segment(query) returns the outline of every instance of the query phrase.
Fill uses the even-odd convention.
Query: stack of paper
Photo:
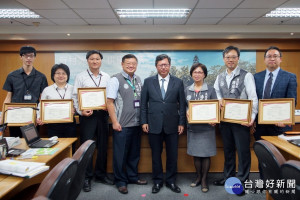
[[[4,174],[30,178],[35,176],[45,171],[49,170],[49,166],[46,166],[45,163],[33,162],[28,162],[13,160],[2,160],[4,161],[0,161],[0,173]]]

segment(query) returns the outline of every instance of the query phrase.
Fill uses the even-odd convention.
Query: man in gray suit
[[[292,73],[285,71],[280,68],[280,64],[282,60],[282,54],[278,47],[272,46],[265,51],[264,57],[264,61],[266,65],[266,70],[255,74],[254,77],[256,85],[256,90],[258,98],[259,99],[287,98],[295,98],[295,105],[297,102],[297,82],[296,75]],[[256,140],[258,140],[263,136],[276,136],[281,134],[286,131],[291,130],[292,128],[281,123],[278,123],[273,125],[261,125],[257,124],[256,128],[256,132],[254,134]]]
[[[166,167],[166,186],[174,192],[179,193],[181,192],[180,188],[175,183],[177,171],[178,143],[178,135],[183,133],[185,122],[185,99],[183,81],[169,74],[170,69],[171,59],[167,54],[157,55],[155,63],[158,74],[149,78],[145,79],[141,97],[141,123],[144,132],[149,133],[149,141],[152,152],[152,175],[154,184],[152,188],[152,193],[158,193],[163,185],[163,172],[161,156],[163,148],[163,141],[165,141],[167,158]]]

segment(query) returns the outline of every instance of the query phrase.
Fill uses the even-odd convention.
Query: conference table
[[[7,175],[0,175],[0,199],[2,200],[11,199],[15,195],[30,186],[41,183],[42,181],[52,168],[58,164],[63,159],[68,157],[72,157],[72,145],[78,138],[59,138],[58,140],[59,142],[52,148],[58,148],[58,151],[51,155],[43,155],[33,159],[24,159],[21,161],[36,162],[41,162],[46,163],[46,165],[50,166],[50,169],[34,177],[30,178],[26,178],[18,177]],[[13,148],[27,149],[29,148],[26,144],[25,140],[21,138],[21,144]],[[11,158],[6,158],[9,159]]]

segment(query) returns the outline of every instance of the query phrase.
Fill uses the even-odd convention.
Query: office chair
[[[280,168],[282,164],[286,162],[286,160],[275,146],[269,142],[264,140],[260,140],[255,142],[253,147],[256,155],[258,159],[262,172],[264,181],[265,184],[267,180],[273,180],[276,184],[276,180],[282,179],[281,170]],[[267,190],[271,190],[273,191],[269,194],[276,200],[283,200],[283,195],[279,193],[279,194],[274,193],[273,190],[277,188],[266,188]]]
[[[96,145],[95,141],[91,140],[87,140],[87,141],[83,143],[75,153],[73,156],[73,159],[78,161],[78,166],[77,170],[76,175],[73,182],[72,183],[70,190],[68,199],[71,200],[75,200],[78,196],[80,193],[83,186],[85,177],[85,173],[87,166],[90,161],[91,158],[92,160],[93,155]]]
[[[295,200],[299,200],[300,198],[300,161],[290,160],[289,160],[281,166],[282,177],[286,180],[285,181],[286,183],[288,179],[295,180],[295,193],[293,193],[287,194],[287,198],[285,199]],[[287,187],[285,184],[285,189],[287,189]]]
[[[66,200],[68,197],[70,188],[73,180],[76,174],[78,163],[79,162],[71,158],[65,158],[65,159],[58,163],[48,174],[43,180],[34,196],[34,198],[41,196],[43,196],[49,199],[53,199]]]

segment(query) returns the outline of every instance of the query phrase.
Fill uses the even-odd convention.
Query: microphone
[[[10,110],[14,110],[28,108],[38,111],[39,109],[40,108],[32,107],[11,107],[13,108],[8,108],[4,111],[2,115],[3,117],[3,122],[1,122],[7,125],[9,123],[4,123],[5,121],[5,116],[6,112]],[[5,127],[6,129],[6,126]]]

